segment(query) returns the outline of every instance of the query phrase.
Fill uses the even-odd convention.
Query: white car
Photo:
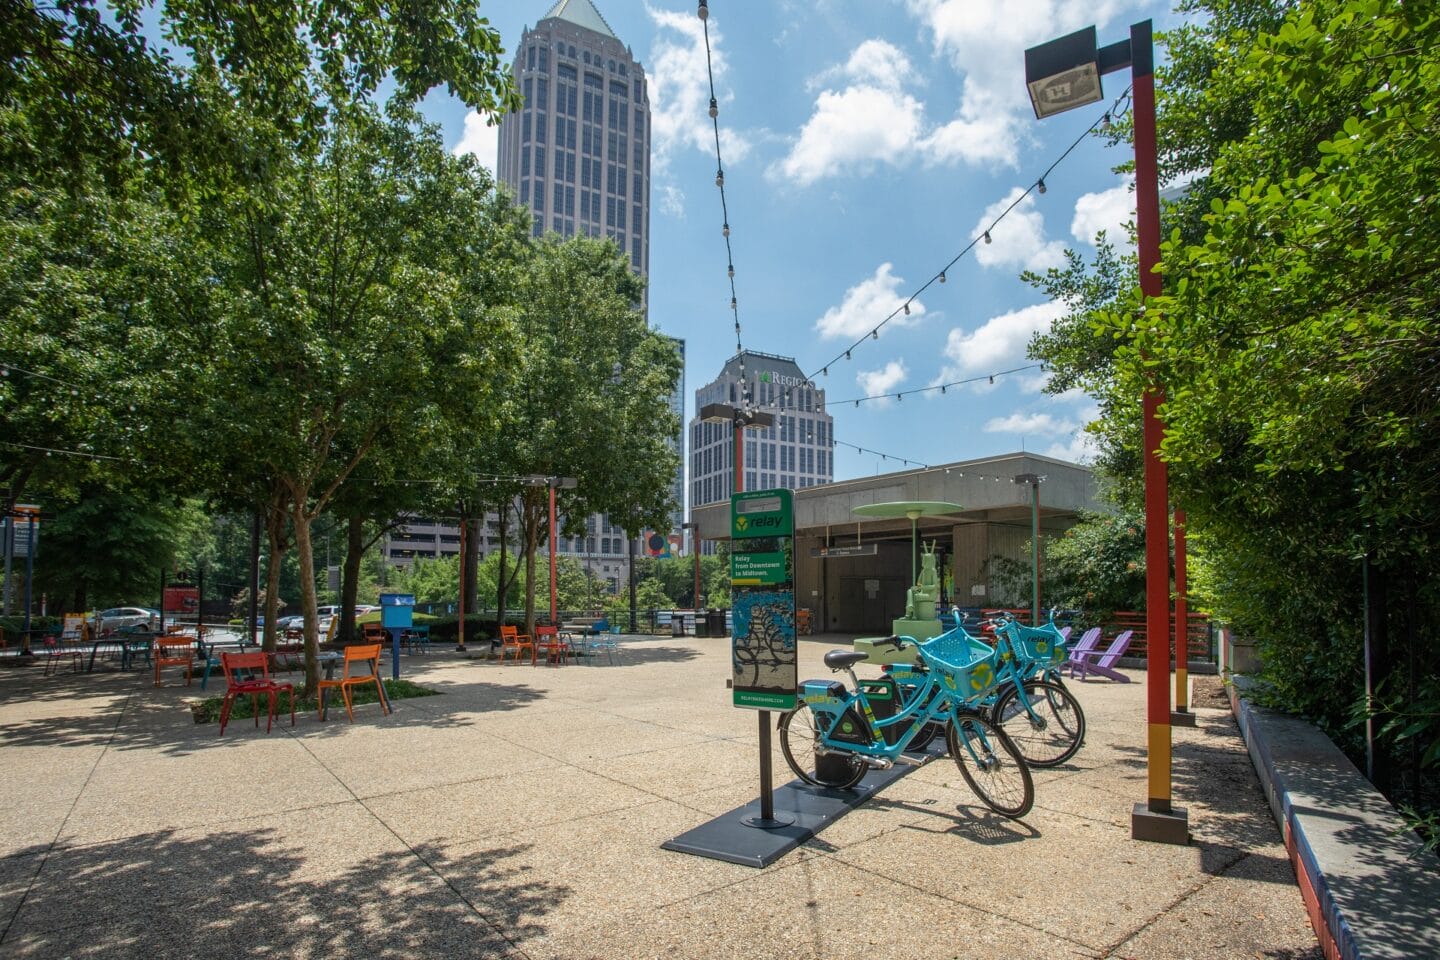
[[[160,614],[158,610],[138,607],[118,607],[101,611],[97,618],[97,629],[99,633],[104,634],[123,628],[134,627],[152,631],[157,630],[160,622]]]

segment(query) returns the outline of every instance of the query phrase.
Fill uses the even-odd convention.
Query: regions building
[[[775,413],[774,427],[745,431],[744,447],[745,489],[791,488],[799,489],[830,482],[833,476],[833,418],[824,411],[825,392],[806,377],[792,358],[750,351],[731,357],[715,380],[695,390],[696,411],[711,403],[740,404],[743,394],[758,407]],[[728,500],[734,489],[734,441],[732,428],[728,424],[703,422],[698,416],[690,421],[691,509]]]

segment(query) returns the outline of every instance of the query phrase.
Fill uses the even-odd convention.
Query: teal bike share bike
[[[996,654],[996,684],[979,703],[993,724],[1003,730],[1031,767],[1052,767],[1071,759],[1084,741],[1085,717],[1078,701],[1060,679],[1059,668],[1066,658],[1066,639],[1054,625],[1053,620],[1038,628],[1025,627],[1008,614],[981,622],[983,627],[993,631]],[[902,703],[923,689],[927,667],[923,660],[915,664],[886,664],[884,676],[895,681]],[[921,733],[917,750],[944,731],[938,724]],[[956,631],[969,636],[962,625]]]
[[[1021,818],[1033,807],[1034,787],[1028,765],[1007,735],[992,723],[982,706],[997,680],[997,651],[959,629],[922,643],[897,635],[884,640],[899,649],[914,645],[925,670],[916,676],[916,686],[903,698],[895,679],[857,680],[853,666],[868,659],[868,654],[834,649],[823,657],[828,668],[849,675],[851,686],[835,680],[806,680],[799,686],[800,705],[779,717],[779,740],[788,765],[803,782],[841,790],[856,786],[870,769],[887,769],[897,763],[921,765],[931,759],[913,756],[918,744],[927,743],[943,725],[950,752],[967,784],[986,806],[1005,817]]]
[[[1079,749],[1085,737],[1085,717],[1079,702],[1061,680],[1060,669],[1066,658],[1067,642],[1053,623],[1053,610],[1050,621],[1040,627],[1025,627],[1008,613],[988,621],[993,627],[1002,680],[991,708],[991,718],[1011,739],[1029,763],[1036,767],[1051,767],[1067,762]]]

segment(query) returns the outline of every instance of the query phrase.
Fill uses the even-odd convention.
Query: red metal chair
[[[269,674],[269,656],[262,652],[249,653],[223,653],[220,658],[227,685],[220,716],[220,734],[223,735],[236,696],[249,694],[252,699],[252,711],[255,715],[255,722],[258,730],[258,697],[265,694],[268,699],[267,734],[272,727],[278,693],[282,690],[289,691],[292,715],[292,728],[295,724],[295,698],[293,684],[274,681]]]
[[[562,665],[569,650],[567,642],[559,637],[557,626],[536,626],[535,631],[535,650],[545,650],[547,654],[547,662]]]

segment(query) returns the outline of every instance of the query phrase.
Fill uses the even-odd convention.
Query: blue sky
[[[769,2],[712,0],[710,18],[739,309],[745,347],[794,357],[826,392],[838,439],[880,453],[933,464],[1024,449],[1082,461],[1088,454],[1082,427],[1096,407],[1084,394],[1048,397],[1035,370],[929,394],[854,404],[840,401],[989,374],[1026,364],[1025,343],[1061,309],[1017,278],[1022,269],[1055,265],[1067,245],[1088,255],[1098,228],[1120,236],[1134,209],[1127,183],[1111,171],[1127,154],[1089,139],[1047,178],[1045,195],[1032,194],[965,257],[902,314],[821,378],[819,368],[881,321],[965,247],[1105,109],[1101,103],[1038,123],[1028,106],[1023,79],[1023,49],[1094,22],[1102,44],[1128,37],[1128,24],[1150,17],[1161,30],[1176,19],[1164,4],[1107,0],[1081,4],[1049,0],[780,0]],[[701,25],[692,2],[597,0],[595,5],[642,64],[650,80],[653,138],[650,317],[655,326],[687,341],[687,418],[693,414],[693,389],[713,378],[734,348]],[[425,106],[456,150],[472,151],[494,169],[495,134],[460,104],[436,95]],[[551,0],[507,0],[481,4],[511,52]],[[834,458],[836,480],[896,470],[898,464],[841,445]],[[1106,104],[1125,88],[1128,73],[1105,77]]]

